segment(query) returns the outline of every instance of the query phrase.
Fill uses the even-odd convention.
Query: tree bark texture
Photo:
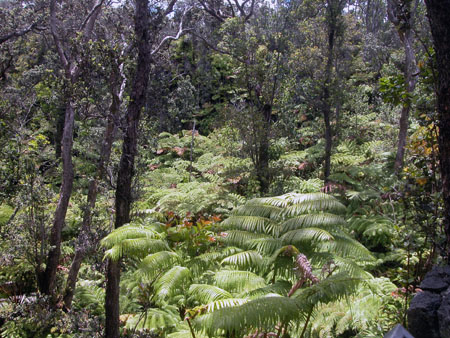
[[[62,140],[62,152],[61,154],[63,166],[62,184],[60,190],[60,195],[55,213],[49,242],[50,248],[47,258],[46,268],[43,274],[39,279],[40,283],[39,287],[41,292],[49,295],[53,293],[55,285],[57,268],[59,263],[61,242],[61,233],[64,223],[73,186],[73,181],[74,175],[72,159],[73,131],[75,113],[73,104],[70,100],[66,106],[64,130]]]
[[[112,97],[108,119],[100,152],[100,157],[97,166],[96,176],[90,181],[87,199],[87,203],[83,215],[82,228],[78,238],[74,257],[68,275],[64,295],[64,307],[70,310],[74,294],[79,270],[82,262],[87,253],[96,245],[92,241],[89,234],[91,230],[92,216],[92,212],[95,207],[98,191],[98,182],[106,177],[106,167],[110,159],[111,149],[115,134],[117,121],[119,117],[122,93],[121,89],[123,86],[125,79],[121,77],[121,73],[118,69],[111,74],[110,90]]]
[[[46,267],[45,271],[38,276],[39,289],[41,293],[54,296],[57,269],[61,253],[61,234],[64,224],[69,202],[72,192],[74,175],[72,159],[73,137],[74,122],[75,118],[74,101],[72,90],[69,90],[66,96],[66,109],[64,119],[64,126],[61,144],[61,155],[63,166],[62,181],[60,191],[60,195],[54,216],[53,224],[49,241],[50,249],[47,258]],[[80,71],[77,58],[73,59],[68,51],[65,51],[58,32],[58,21],[56,17],[57,7],[57,0],[50,0],[50,28],[62,67],[65,71],[65,80],[71,85],[76,84]],[[104,0],[97,0],[93,6],[91,11],[83,23],[82,30],[84,41],[88,41],[91,37],[95,22],[100,12]]]
[[[324,184],[328,183],[328,179],[331,171],[331,161],[332,139],[333,136],[331,124],[331,114],[330,91],[333,68],[334,50],[335,42],[338,26],[338,19],[341,13],[341,7],[343,3],[341,0],[327,0],[328,36],[327,57],[327,61],[325,69],[325,77],[322,92],[322,110],[325,126],[325,148],[324,171]]]
[[[411,95],[415,88],[417,81],[418,71],[415,57],[413,33],[413,18],[415,10],[412,7],[412,1],[408,0],[388,0],[387,5],[388,17],[396,29],[405,51],[405,67],[404,72],[405,84],[405,88],[408,94]],[[403,103],[400,120],[399,121],[399,131],[396,157],[394,167],[396,172],[398,172],[403,168],[404,162],[404,157],[407,135],[409,124],[409,118],[411,107],[411,100],[408,96]]]
[[[425,0],[435,48],[438,72],[437,105],[439,124],[439,149],[444,205],[444,226],[447,240],[446,251],[447,259],[450,264],[450,66],[450,26],[449,22],[450,14],[450,0]]]
[[[258,181],[260,184],[260,190],[263,195],[268,192],[270,184],[269,156],[269,146],[270,132],[272,112],[272,105],[268,104],[265,104],[262,109],[263,120],[260,132],[259,131],[258,150],[256,156],[256,172]]]
[[[148,0],[135,0],[135,27],[136,43],[138,47],[138,57],[136,69],[133,80],[132,89],[124,127],[124,137],[117,181],[117,185],[115,199],[116,216],[115,221],[115,228],[118,228],[130,221],[130,210],[132,199],[132,180],[134,172],[134,164],[137,151],[138,125],[141,111],[145,105],[146,95],[148,84],[151,60],[150,39],[150,32]],[[106,317],[105,330],[105,336],[108,338],[119,338],[119,294],[120,272],[120,262],[116,262],[109,260],[107,270],[107,278],[105,306]]]

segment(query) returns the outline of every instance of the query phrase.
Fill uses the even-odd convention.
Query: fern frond
[[[280,281],[277,281],[273,284],[260,288],[247,292],[242,293],[240,296],[246,298],[255,298],[263,296],[270,294],[277,294],[281,296],[287,295],[292,286],[290,282],[282,280],[278,280]]]
[[[261,267],[263,263],[263,257],[258,252],[254,251],[246,251],[237,253],[222,260],[221,264],[233,265],[239,268],[244,269],[256,268],[257,269]]]
[[[147,310],[143,313],[138,313],[130,316],[127,320],[125,325],[127,329],[134,330],[132,329],[154,331],[167,330],[173,328],[181,322],[180,317],[176,312],[168,310],[168,305],[165,309],[153,308]]]
[[[315,213],[313,214],[308,214],[295,217],[289,219],[282,224],[282,232],[284,233],[292,230],[309,227],[321,227],[328,228],[332,226],[341,225],[345,223],[345,220],[341,216],[329,213]]]
[[[247,244],[253,249],[256,249],[259,253],[267,255],[271,255],[278,249],[282,246],[283,242],[281,239],[277,238],[267,237],[269,238],[260,238],[249,240]]]
[[[287,297],[283,297],[274,295],[263,297],[249,301],[239,306],[230,307],[222,309],[197,317],[195,321],[196,325],[205,329],[206,333],[212,336],[225,332],[234,332],[235,335],[241,337],[247,333],[256,329],[269,330],[273,330],[275,326],[280,323],[288,323],[298,317],[299,309],[299,304],[294,300]]]
[[[282,236],[283,242],[287,244],[292,244],[296,245],[300,244],[310,244],[312,241],[317,242],[326,242],[331,241],[335,238],[331,233],[323,229],[310,227],[308,228],[300,229],[289,231]]]
[[[155,277],[157,274],[171,266],[176,262],[180,260],[180,257],[176,253],[169,251],[162,251],[149,255],[143,259],[139,265],[139,269],[147,275],[147,277],[151,279]]]
[[[305,201],[301,203],[291,205],[285,208],[281,213],[286,217],[293,217],[301,215],[306,213],[319,212],[339,212],[343,213],[346,209],[344,205],[335,199],[314,199]]]
[[[291,296],[303,305],[308,305],[310,310],[319,303],[327,303],[341,299],[354,293],[357,289],[359,285],[364,279],[356,277],[350,277],[345,271],[331,276],[324,280],[307,288],[299,289]]]
[[[216,286],[205,284],[192,284],[189,289],[189,295],[194,299],[203,304],[210,303],[214,301],[232,298],[232,295],[227,291],[220,288]]]
[[[373,261],[374,257],[367,248],[357,241],[348,236],[343,233],[334,234],[334,240],[332,241],[318,243],[318,247],[319,251],[328,252],[334,253],[342,257],[346,258],[346,257],[361,261]]]
[[[267,218],[258,216],[231,216],[221,224],[227,229],[237,229],[252,232],[267,233],[271,233],[274,227],[276,227],[278,224],[274,222]]]
[[[255,204],[259,205],[261,204],[265,204],[281,208],[284,208],[289,205],[289,201],[287,200],[286,195],[281,195],[283,196],[273,197],[262,198],[251,200],[247,203],[250,204]]]
[[[160,234],[157,233],[152,226],[148,226],[142,225],[139,226],[135,225],[125,225],[121,227],[111,232],[111,233],[101,240],[101,244],[103,247],[108,249],[128,239],[144,238],[151,239],[160,238]]]
[[[217,272],[214,277],[216,285],[220,287],[231,292],[237,292],[248,291],[262,287],[266,285],[264,278],[261,277],[249,271],[229,270],[223,270]]]
[[[104,300],[105,294],[104,289],[98,286],[92,281],[84,281],[80,280],[77,284],[75,291],[73,305],[74,309],[79,310],[83,309],[88,310],[95,315],[99,315],[103,314],[104,308]]]
[[[109,258],[113,260],[117,260],[125,256],[141,257],[158,251],[169,250],[167,243],[164,241],[159,239],[139,238],[134,238],[130,239],[126,239],[119,243],[115,245],[110,249],[105,252],[105,258]]]
[[[192,335],[189,327],[187,323],[183,322],[175,327],[174,332],[170,333],[165,337],[169,338],[188,338],[192,337]],[[195,330],[195,337],[198,338],[210,338],[208,336],[197,330],[196,332]]]
[[[268,235],[239,230],[229,230],[223,240],[227,245],[231,245],[236,246],[243,248],[250,248],[250,243],[248,242],[258,239],[266,238],[270,238],[270,236]]]
[[[200,308],[205,309],[206,307],[206,312],[209,313],[222,309],[241,305],[249,301],[245,298],[229,298],[227,299],[222,299],[211,302],[205,305],[200,307]]]
[[[185,267],[175,266],[159,278],[155,283],[155,296],[159,299],[164,299],[165,297],[173,295],[176,292],[181,290],[185,287],[184,282],[189,279],[191,275],[190,270]]]
[[[236,216],[256,216],[268,218],[274,218],[279,214],[282,209],[280,207],[261,203],[254,200],[251,204],[250,202],[240,207],[235,209],[232,214]]]

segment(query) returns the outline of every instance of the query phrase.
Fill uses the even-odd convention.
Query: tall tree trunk
[[[73,181],[74,175],[72,159],[73,131],[75,112],[73,107],[73,103],[69,101],[66,106],[64,130],[62,140],[62,151],[61,155],[63,164],[63,169],[62,182],[60,190],[60,195],[55,213],[49,242],[50,248],[47,258],[47,263],[46,268],[43,274],[39,279],[39,283],[40,291],[44,294],[52,294],[54,290],[56,278],[57,267],[59,263],[61,242],[61,233],[64,223],[73,186]]]
[[[328,34],[327,61],[325,71],[325,78],[322,93],[322,110],[325,126],[325,148],[324,171],[324,182],[327,184],[331,169],[332,132],[331,121],[332,110],[331,112],[330,95],[330,90],[332,75],[332,70],[334,55],[335,40],[338,26],[338,19],[341,13],[341,7],[344,3],[344,1],[338,0],[327,0]]]
[[[261,129],[259,133],[258,148],[258,152],[256,155],[257,160],[256,163],[256,170],[257,178],[260,184],[260,190],[262,194],[266,194],[268,192],[270,184],[269,157],[269,152],[270,126],[272,114],[272,105],[268,104],[265,104],[262,109],[263,119]]]
[[[116,129],[116,122],[119,118],[120,108],[125,79],[121,75],[121,70],[122,64],[118,69],[112,72],[110,80],[110,90],[112,97],[109,114],[100,153],[100,157],[97,166],[96,176],[90,181],[87,199],[87,203],[83,215],[82,228],[77,243],[75,253],[68,275],[63,299],[65,308],[70,310],[73,298],[79,270],[82,262],[85,256],[95,245],[90,238],[89,234],[91,230],[92,216],[92,212],[95,207],[98,191],[98,182],[106,177],[106,167],[110,159],[111,149]]]
[[[387,5],[388,17],[395,27],[405,50],[405,67],[404,71],[405,85],[405,89],[409,95],[413,93],[417,82],[418,71],[415,58],[415,53],[413,45],[414,40],[412,28],[415,11],[412,7],[412,0],[388,0]],[[404,162],[404,156],[407,136],[407,132],[409,127],[409,118],[411,107],[411,101],[408,96],[403,103],[403,105],[399,122],[399,129],[397,151],[394,167],[396,172],[398,172],[403,168]]]
[[[450,13],[450,0],[425,0],[435,48],[438,71],[437,106],[439,122],[439,149],[442,184],[444,204],[444,224],[447,240],[446,252],[448,264],[450,261],[450,66],[450,27],[449,23]]]
[[[63,166],[62,180],[59,199],[55,212],[49,243],[50,249],[47,257],[46,268],[44,272],[39,273],[38,278],[39,288],[42,293],[54,296],[57,269],[61,253],[61,234],[65,219],[73,186],[74,173],[72,159],[73,137],[74,119],[75,121],[74,100],[73,94],[70,89],[65,99],[66,99],[66,109],[64,119],[64,128],[61,143],[61,155]],[[58,32],[58,21],[56,16],[57,8],[57,0],[50,0],[50,28],[59,58],[65,72],[65,80],[72,85],[77,83],[80,71],[77,58],[72,58],[69,51],[65,50]],[[96,0],[91,11],[86,18],[82,27],[83,41],[87,42],[91,37],[95,22],[100,12],[104,0]]]
[[[97,171],[96,176],[89,183],[89,187],[86,206],[83,215],[83,221],[80,234],[78,239],[74,257],[67,277],[66,286],[64,293],[64,305],[67,309],[71,309],[73,296],[75,291],[75,287],[82,262],[87,253],[93,248],[94,244],[90,238],[89,234],[91,230],[92,216],[92,211],[95,207],[98,191],[98,181],[105,177],[106,165],[108,164],[111,152],[111,148],[113,141],[116,128],[115,127],[115,120],[118,118],[120,103],[113,99],[110,109],[111,114],[108,118],[108,123],[105,130],[105,134],[100,155],[99,163],[97,165]]]
[[[149,77],[151,59],[150,40],[150,30],[148,0],[135,0],[135,29],[136,41],[138,48],[138,57],[125,124],[125,131],[117,181],[115,200],[116,217],[115,222],[115,228],[118,228],[130,221],[130,210],[132,199],[132,180],[134,172],[134,165],[137,148],[138,127],[141,111],[145,105],[145,95],[147,90]],[[105,336],[108,338],[119,338],[119,294],[120,272],[120,261],[116,261],[109,260],[107,270],[107,279],[105,305],[106,318],[105,329]]]

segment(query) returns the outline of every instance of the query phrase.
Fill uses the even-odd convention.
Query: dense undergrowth
[[[32,228],[24,228],[31,217],[47,219],[54,203],[48,186],[43,182],[35,188],[39,194],[50,194],[49,208],[36,208],[32,204],[25,206],[9,221],[15,209],[2,204],[2,235],[10,240],[2,243],[1,291],[2,337],[44,336],[55,337],[101,336],[104,314],[104,263],[106,258],[121,259],[123,270],[120,301],[123,336],[207,337],[231,337],[256,336],[264,332],[287,337],[343,336],[379,337],[396,323],[404,321],[407,304],[417,285],[437,255],[436,232],[430,228],[440,213],[431,214],[429,209],[438,198],[430,189],[433,177],[424,176],[420,157],[416,160],[415,136],[409,144],[411,163],[404,170],[405,180],[385,176],[392,161],[389,150],[382,141],[349,140],[338,145],[332,157],[333,169],[330,182],[324,187],[319,175],[321,168],[314,159],[322,156],[320,142],[310,147],[301,147],[281,138],[270,145],[277,154],[270,163],[272,175],[271,197],[261,198],[258,194],[258,184],[252,173],[252,163],[239,149],[243,144],[230,139],[233,129],[223,128],[205,136],[187,131],[177,134],[162,133],[153,147],[145,149],[139,167],[132,223],[105,236],[82,266],[71,311],[52,310],[44,299],[35,293],[33,250],[41,250],[33,240]],[[72,243],[77,232],[83,202],[75,196],[72,203],[79,203],[79,209],[69,216],[64,234],[63,259],[59,269],[61,288],[73,253]],[[104,193],[95,216],[94,238],[102,238],[110,225],[112,196]],[[423,128],[419,127],[415,134],[420,141]]]

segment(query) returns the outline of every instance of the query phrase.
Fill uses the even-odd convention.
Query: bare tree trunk
[[[38,278],[39,288],[42,293],[54,296],[54,292],[56,279],[56,274],[61,252],[61,233],[63,228],[71,194],[72,194],[73,182],[74,176],[72,158],[73,136],[73,132],[75,116],[73,94],[69,91],[66,100],[66,108],[64,120],[64,128],[61,143],[61,156],[63,165],[62,182],[60,190],[60,195],[55,213],[49,242],[50,248],[47,258],[46,267],[44,272],[39,273]],[[69,52],[64,50],[64,47],[58,33],[58,21],[56,17],[57,5],[56,0],[50,0],[50,28],[60,61],[65,71],[65,80],[72,85],[77,82],[80,71],[77,60],[72,58]],[[91,11],[86,18],[82,27],[84,41],[88,41],[92,33],[95,21],[100,11],[104,0],[97,0],[93,6]]]
[[[111,75],[110,82],[110,91],[112,95],[112,101],[110,106],[110,110],[100,153],[100,157],[97,166],[97,172],[95,177],[90,181],[86,205],[83,216],[82,228],[78,239],[74,257],[68,275],[64,295],[64,305],[67,309],[71,308],[72,301],[74,294],[77,279],[81,264],[86,254],[93,249],[95,245],[90,238],[91,225],[92,221],[92,212],[95,207],[98,191],[98,181],[102,179],[106,176],[106,167],[110,159],[111,149],[116,129],[116,122],[119,118],[120,108],[125,80],[121,75],[120,67]]]
[[[60,190],[60,195],[54,217],[50,238],[50,249],[48,255],[46,268],[43,274],[39,279],[40,291],[45,294],[52,294],[54,290],[55,284],[57,267],[59,262],[61,242],[61,233],[64,223],[68,207],[70,197],[72,192],[74,173],[72,159],[73,131],[75,112],[73,107],[73,103],[69,101],[66,106],[64,130],[62,140],[62,153],[63,171],[62,182]]]
[[[259,133],[258,146],[258,151],[256,155],[256,172],[258,181],[260,184],[260,190],[262,194],[266,194],[268,192],[270,184],[269,157],[269,146],[270,132],[272,112],[272,105],[268,104],[265,104],[262,109],[263,119],[261,129]]]
[[[130,221],[130,210],[132,199],[132,180],[134,172],[134,164],[137,151],[138,125],[141,111],[145,105],[145,95],[147,90],[149,77],[151,59],[150,40],[150,30],[148,0],[136,0],[135,11],[135,32],[138,49],[138,57],[125,124],[125,132],[118,175],[115,202],[116,215],[115,224],[115,228],[118,228]],[[109,259],[107,270],[107,279],[105,305],[106,318],[105,329],[105,336],[108,338],[119,338],[119,294],[120,272],[120,262],[115,262]]]
[[[327,0],[328,33],[327,60],[325,71],[325,78],[322,93],[322,109],[325,126],[325,148],[324,171],[324,182],[327,184],[331,169],[331,159],[332,141],[333,133],[331,125],[331,118],[332,114],[330,100],[330,89],[331,83],[335,41],[338,27],[338,20],[345,2],[345,0]]]
[[[444,206],[444,227],[447,241],[446,248],[447,262],[450,263],[450,67],[450,26],[448,22],[450,15],[450,0],[425,0],[435,48],[438,71],[437,106],[439,121],[439,150]]]
[[[413,44],[413,33],[412,28],[413,22],[413,18],[415,10],[411,8],[412,4],[412,1],[406,0],[388,0],[387,5],[388,17],[395,27],[405,50],[405,68],[404,73],[406,90],[409,95],[413,93],[417,82],[418,71],[415,58],[415,54]],[[408,96],[403,103],[403,105],[399,122],[399,131],[396,157],[394,167],[396,172],[398,172],[403,168],[404,162],[404,157],[407,135],[409,124],[409,118],[411,107],[411,100]]]

